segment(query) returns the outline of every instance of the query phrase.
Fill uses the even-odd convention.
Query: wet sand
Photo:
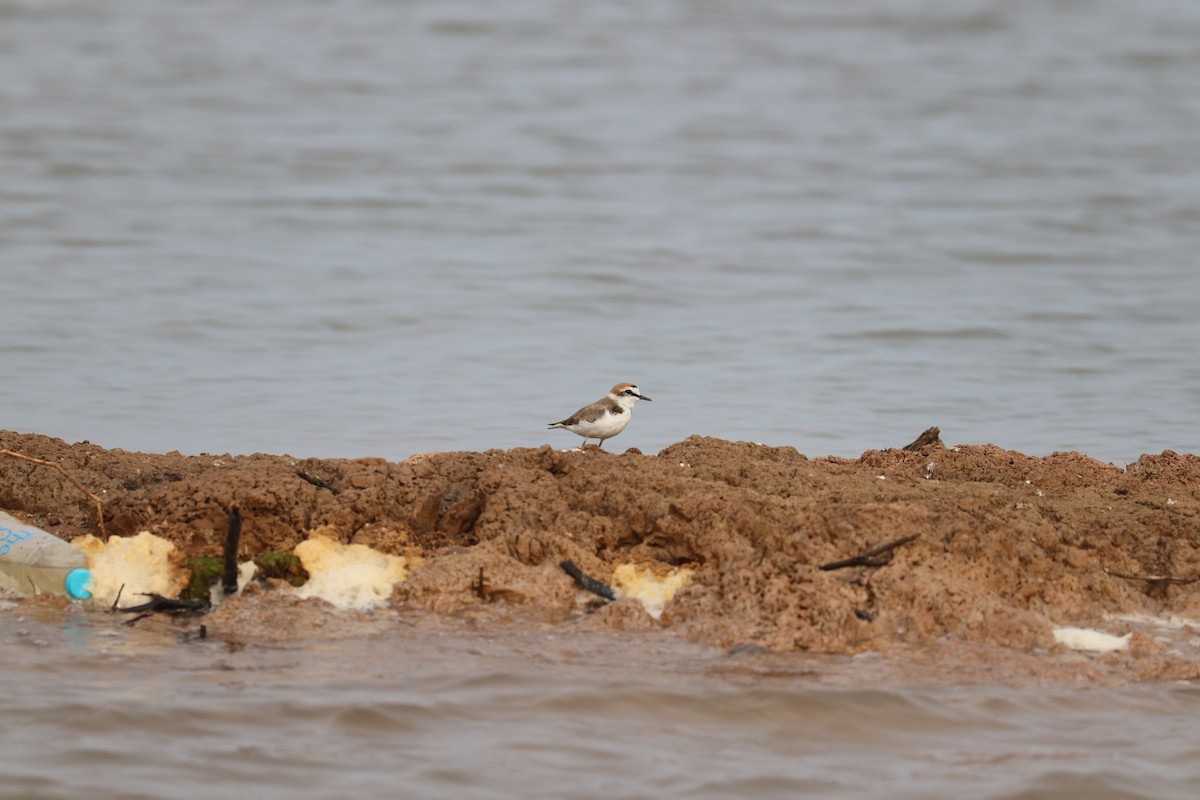
[[[543,448],[424,454],[398,463],[371,458],[306,460],[270,455],[231,456],[133,453],[1,431],[0,448],[56,462],[102,498],[107,536],[131,536],[144,529],[177,545],[180,557],[221,554],[229,509],[236,504],[245,517],[239,558],[295,548],[313,532],[411,559],[410,575],[392,592],[390,612],[436,622],[455,635],[633,637],[729,653],[721,668],[769,674],[801,653],[848,656],[837,680],[873,682],[1103,682],[1195,680],[1200,674],[1195,636],[1200,604],[1192,578],[1199,575],[1200,458],[1168,452],[1144,456],[1124,469],[1071,452],[1036,458],[990,445],[868,451],[858,459],[808,458],[792,448],[691,437],[654,455]],[[202,616],[208,635],[231,641],[376,636],[378,615],[333,609],[321,599],[299,599],[270,579]],[[94,505],[55,470],[0,457],[0,507],[25,516],[67,540],[100,530]],[[662,575],[685,568],[691,575],[655,620],[636,599],[603,604],[577,587],[559,566],[566,559],[605,582],[624,564]],[[1130,637],[1128,648],[1107,654],[1077,653],[1055,642],[1053,630],[1074,625]],[[865,566],[820,569],[915,534]],[[197,620],[161,619],[138,623],[194,630]]]

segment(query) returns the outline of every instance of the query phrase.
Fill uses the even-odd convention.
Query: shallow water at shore
[[[405,793],[416,796],[632,798],[737,797],[924,798],[1191,798],[1200,779],[1200,748],[1191,732],[1200,694],[1192,685],[1133,685],[1088,690],[1058,685],[936,684],[880,668],[880,659],[743,653],[735,655],[662,636],[616,636],[467,629],[463,624],[387,613],[343,618],[351,636],[275,643],[199,636],[199,622],[144,621],[131,628],[109,614],[23,606],[0,614],[0,637],[12,686],[0,735],[6,754],[4,797],[189,797],[212,792],[269,798]]]

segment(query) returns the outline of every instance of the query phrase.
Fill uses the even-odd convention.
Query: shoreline
[[[149,532],[176,545],[180,559],[220,555],[232,505],[244,515],[240,559],[295,549],[315,531],[339,543],[410,558],[412,565],[387,602],[394,609],[500,624],[574,631],[669,636],[742,654],[817,653],[850,656],[873,653],[915,664],[953,664],[978,676],[1007,674],[1084,675],[1133,680],[1200,679],[1192,622],[1200,617],[1200,507],[1200,457],[1170,452],[1143,456],[1124,469],[1071,452],[1035,458],[990,445],[866,451],[860,458],[808,458],[794,449],[692,436],[651,455],[539,448],[422,454],[402,461],[133,453],[0,430],[0,448],[56,463],[100,497],[109,538]],[[54,470],[0,457],[0,508],[46,522],[46,529],[67,540],[97,531],[97,511],[89,499]],[[307,610],[324,601],[283,598],[282,581],[273,580],[226,601],[204,617],[211,634],[270,638],[272,628],[236,619],[296,617],[286,634],[303,637]],[[651,584],[682,575],[656,618],[636,599],[599,604],[559,568],[564,560],[605,583],[629,568]],[[1054,630],[1070,625],[1129,637],[1126,648],[1105,655],[1075,652],[1054,641]]]

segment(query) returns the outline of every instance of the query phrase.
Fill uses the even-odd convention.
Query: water
[[[692,433],[794,446],[812,456],[902,445],[933,424],[949,442],[992,442],[1033,454],[1072,449],[1121,464],[1158,450],[1199,451],[1200,151],[1200,6],[1190,0],[1012,2],[917,0],[606,3],[308,2],[0,0],[0,402],[2,427],[134,450],[402,458],[416,451],[577,444],[575,436],[543,427],[627,379],[655,398],[611,446],[653,452]],[[1,616],[11,678],[23,687],[6,716],[6,789],[15,796],[72,796],[119,764],[113,797],[238,787],[265,798],[315,786],[327,797],[406,785],[421,795],[725,796],[1192,797],[1198,779],[1183,723],[1196,701],[1191,689],[1156,687],[1079,694],[989,689],[816,690],[800,679],[745,687],[708,675],[687,658],[684,679],[636,660],[613,673],[565,667],[531,646],[520,661],[434,648],[414,673],[396,636],[328,649],[222,651],[223,644],[134,646],[136,634],[65,622],[22,635],[11,611]]]
[[[501,8],[485,3],[284,2],[179,4],[133,0],[109,7],[63,0],[0,3],[0,254],[5,322],[0,389],[5,427],[129,449],[402,458],[416,451],[577,444],[571,434],[543,430],[619,381],[633,380],[656,400],[613,445],[653,452],[692,433],[791,445],[813,456],[904,444],[935,423],[952,443],[993,442],[1037,455],[1070,448],[1122,464],[1160,449],[1198,450],[1200,193],[1199,6],[1187,0],[1117,3],[865,2],[843,8],[814,3],[617,3],[592,6],[541,0]]]
[[[1041,688],[852,686],[856,667],[837,659],[736,657],[655,637],[582,640],[572,637],[497,633],[467,638],[383,614],[367,638],[299,643],[241,644],[197,638],[195,625],[174,634],[126,627],[104,614],[52,620],[9,612],[0,617],[0,635],[11,669],[26,675],[22,692],[8,696],[0,733],[6,752],[4,797],[164,798],[214,793],[265,798],[406,795],[428,797],[724,798],[728,797],[931,798],[1192,798],[1200,781],[1200,751],[1193,734],[1200,696],[1194,687],[1148,686],[1102,691]]]

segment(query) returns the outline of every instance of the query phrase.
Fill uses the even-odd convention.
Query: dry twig
[[[1105,573],[1117,578],[1128,580],[1137,580],[1144,581],[1153,585],[1163,585],[1167,584],[1184,585],[1200,582],[1200,576],[1184,578],[1183,577],[1152,575],[1138,575],[1116,572],[1104,568]]]
[[[102,503],[99,497],[86,488],[81,482],[69,473],[59,464],[55,462],[36,458],[5,449],[0,449],[0,455],[5,455],[36,464],[55,468],[72,483],[94,501],[96,506],[98,526],[102,539],[107,540],[107,535],[104,524],[104,512]]]
[[[480,566],[478,578],[470,583],[470,588],[481,601],[489,603],[505,600],[520,602],[526,597],[522,592],[502,587],[497,587],[486,579],[484,567]]]

